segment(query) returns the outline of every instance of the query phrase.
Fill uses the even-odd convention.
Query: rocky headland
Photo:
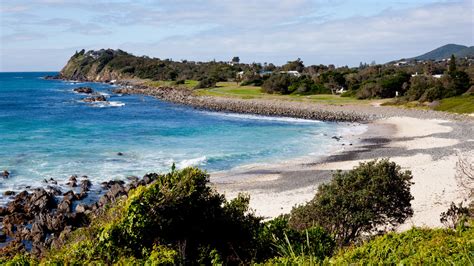
[[[147,174],[142,178],[130,177],[127,184],[123,181],[114,180],[93,185],[86,175],[80,178],[74,175],[70,177],[67,185],[70,189],[63,191],[64,187],[59,187],[54,179],[45,180],[46,186],[42,188],[37,188],[29,192],[23,191],[15,195],[13,199],[5,206],[0,206],[0,251],[4,254],[18,254],[25,251],[40,256],[50,248],[61,246],[67,238],[68,234],[77,228],[88,226],[95,216],[106,210],[106,205],[127,197],[129,190],[150,183],[156,179],[157,174]],[[100,186],[100,198],[88,204],[86,200],[90,197],[89,192],[92,186]]]

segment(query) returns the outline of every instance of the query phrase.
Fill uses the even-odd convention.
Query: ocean
[[[127,176],[142,176],[147,173],[168,171],[174,162],[178,168],[195,165],[210,172],[227,170],[244,165],[259,163],[274,163],[302,156],[322,156],[341,143],[331,138],[349,128],[347,124],[296,119],[209,112],[161,101],[151,97],[132,95],[118,95],[112,93],[113,85],[98,83],[80,83],[68,81],[41,79],[46,75],[53,75],[58,73],[30,73],[0,73],[0,170],[8,170],[11,174],[9,178],[0,180],[0,203],[4,203],[8,198],[2,194],[8,190],[18,191],[45,185],[43,180],[53,178],[61,185],[65,185],[70,175],[87,175],[95,186],[99,182],[117,179],[125,180]],[[87,95],[75,93],[73,89],[80,86],[88,86],[108,98],[110,104],[91,104],[80,101]]]

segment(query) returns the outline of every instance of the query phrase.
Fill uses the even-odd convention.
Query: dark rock
[[[93,89],[89,87],[79,87],[72,90],[79,93],[84,93],[89,94],[93,93]]]
[[[137,181],[139,178],[135,176],[127,176],[126,178],[131,181]]]
[[[106,188],[110,188],[114,185],[116,184],[123,185],[125,182],[121,180],[110,180],[112,181],[104,182],[101,183],[102,187]]]
[[[2,206],[0,206],[0,216],[6,216],[4,215],[8,214],[7,208],[6,208]]]
[[[87,192],[81,191],[81,193],[77,194],[75,194],[75,199],[77,200],[81,200],[87,197],[88,193],[87,195]]]
[[[57,208],[59,212],[61,212],[66,213],[71,211],[71,201],[70,201],[66,199],[66,200],[61,201],[61,202],[58,206],[58,208]]]
[[[107,101],[106,97],[102,95],[98,95],[100,96],[90,97],[88,97],[83,99],[84,102],[102,102]]]
[[[47,189],[47,190],[51,193],[56,196],[62,195],[62,192],[58,187],[54,186],[49,186],[48,184]]]
[[[69,181],[76,182],[77,182],[77,175],[73,175],[69,177]]]
[[[29,195],[27,191],[23,191],[21,192],[15,196],[14,200],[9,202],[6,207],[8,213],[23,212],[26,202],[28,199]]]
[[[4,243],[6,240],[6,234],[2,231],[0,231],[0,243]]]
[[[74,181],[70,181],[65,184],[68,185],[70,187],[77,187],[77,183]]]
[[[17,194],[13,191],[5,191],[4,194],[6,196],[11,196]]]
[[[78,213],[84,213],[87,209],[87,205],[83,204],[78,204],[75,209],[75,212]]]
[[[118,156],[122,156],[125,155],[121,152],[118,152],[117,154]]]
[[[40,242],[44,240],[45,236],[45,231],[42,225],[37,222],[36,222],[34,223],[33,224],[30,233],[32,241],[35,242]]]
[[[27,212],[31,212],[36,213],[50,210],[57,207],[56,201],[53,194],[48,192],[42,188],[41,188],[32,193],[26,205],[25,206],[25,211]]]
[[[68,191],[62,195],[64,196],[63,200],[67,200],[71,201],[75,200],[75,193],[71,190]]]
[[[1,175],[3,178],[9,178],[10,174],[11,173],[6,170],[4,170]]]
[[[81,191],[84,192],[89,191],[89,190],[92,185],[92,184],[89,180],[85,179],[81,181]]]

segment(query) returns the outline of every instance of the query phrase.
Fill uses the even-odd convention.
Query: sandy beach
[[[388,115],[387,118],[378,119],[368,124],[367,131],[359,135],[344,135],[346,142],[355,143],[351,146],[341,144],[341,150],[324,158],[301,158],[272,165],[254,165],[240,168],[225,172],[211,173],[211,180],[219,191],[231,198],[242,192],[251,194],[251,206],[257,214],[269,218],[290,212],[293,206],[304,203],[312,199],[319,184],[329,181],[333,170],[349,170],[361,162],[378,158],[389,158],[402,166],[402,170],[410,170],[413,175],[413,183],[411,190],[414,199],[412,203],[415,215],[400,226],[399,230],[407,229],[413,226],[441,227],[439,219],[440,213],[446,210],[452,202],[460,202],[466,200],[467,195],[456,179],[456,165],[460,153],[466,158],[474,158],[474,122],[469,119],[437,119],[421,117],[418,112],[405,111],[408,116]]]

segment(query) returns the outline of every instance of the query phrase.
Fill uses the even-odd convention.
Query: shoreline
[[[350,170],[360,162],[380,158],[389,158],[401,166],[403,170],[410,170],[413,175],[413,184],[411,190],[414,199],[411,203],[415,214],[397,229],[401,231],[406,230],[413,226],[442,227],[439,218],[441,212],[446,211],[451,202],[459,203],[468,199],[464,189],[460,187],[455,177],[458,154],[474,156],[474,139],[470,139],[469,135],[464,135],[460,139],[455,127],[460,126],[453,121],[443,120],[430,120],[405,117],[394,117],[377,120],[368,124],[368,129],[360,137],[360,142],[341,151],[331,154],[325,158],[313,160],[291,160],[287,162],[259,168],[241,169],[211,175],[211,180],[218,191],[231,198],[242,192],[250,194],[251,198],[250,207],[259,215],[269,218],[273,218],[281,214],[289,213],[293,206],[307,202],[313,198],[319,185],[330,180],[332,171],[339,170]],[[229,176],[239,181],[223,181]],[[472,125],[468,125],[471,134],[473,130]],[[432,137],[437,134],[441,137]],[[412,127],[415,123],[418,127]]]

